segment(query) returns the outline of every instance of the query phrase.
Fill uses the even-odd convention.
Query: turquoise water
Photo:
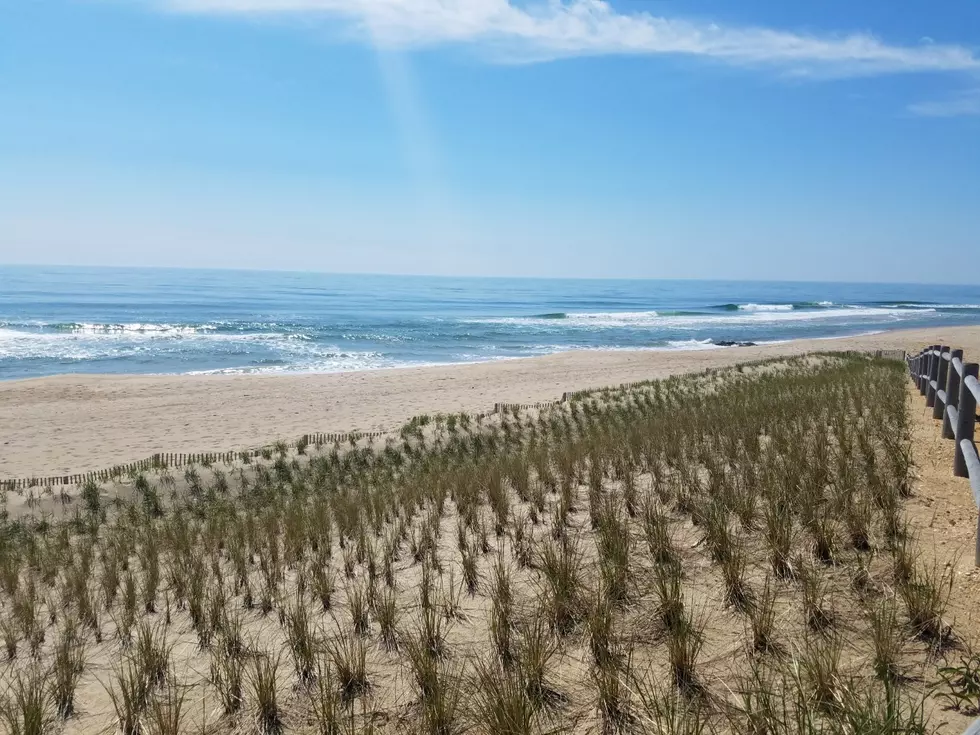
[[[766,342],[815,337],[834,337],[901,328],[980,324],[980,286],[954,286],[821,283],[443,278],[242,271],[41,267],[0,267],[0,380],[74,372],[105,373],[266,373],[327,372],[526,357],[573,349],[720,349],[718,342]]]

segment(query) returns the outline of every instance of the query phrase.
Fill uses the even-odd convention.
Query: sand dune
[[[126,376],[70,375],[0,383],[0,479],[37,475],[79,473],[137,460],[157,452],[229,451],[262,445],[279,438],[292,439],[309,432],[393,430],[418,413],[487,411],[496,402],[531,402],[558,399],[563,392],[658,377],[767,357],[818,350],[919,349],[925,344],[939,342],[965,348],[968,359],[980,359],[980,326],[942,329],[896,331],[875,335],[829,340],[802,340],[772,345],[689,351],[579,351],[526,359],[477,364],[314,375],[272,376]]]

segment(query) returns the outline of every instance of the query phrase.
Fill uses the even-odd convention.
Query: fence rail
[[[978,380],[980,364],[964,362],[963,350],[943,345],[930,345],[916,355],[907,357],[910,376],[926,400],[926,406],[933,408],[932,417],[942,421],[942,437],[954,440],[954,453],[953,472],[955,476],[968,478],[975,503],[978,509],[978,520],[975,553],[975,564],[980,568],[980,459],[975,442],[976,411],[980,396],[980,384]]]

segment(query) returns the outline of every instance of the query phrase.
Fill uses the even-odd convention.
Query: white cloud
[[[942,100],[926,101],[910,105],[909,110],[916,115],[928,117],[980,116],[980,88],[966,90]]]
[[[452,44],[477,46],[498,61],[533,61],[585,55],[685,55],[705,57],[732,64],[773,66],[798,74],[845,76],[907,72],[950,71],[980,71],[980,59],[967,47],[930,42],[917,45],[890,45],[864,32],[841,35],[813,35],[756,27],[736,27],[655,16],[648,13],[622,13],[603,0],[555,0],[527,6],[507,0],[152,0],[175,12],[238,15],[312,15],[341,20],[360,36],[384,47],[413,47]]]

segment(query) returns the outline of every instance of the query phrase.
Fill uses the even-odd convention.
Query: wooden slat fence
[[[978,509],[978,521],[975,552],[975,564],[980,568],[980,460],[975,441],[976,409],[980,401],[979,364],[974,362],[964,362],[963,350],[943,345],[930,345],[916,355],[907,358],[910,375],[921,393],[926,399],[926,406],[933,408],[932,417],[942,420],[942,437],[954,440],[953,475],[968,478],[975,503]]]
[[[273,446],[264,448],[235,451],[200,453],[158,453],[146,459],[85,473],[51,476],[37,476],[4,480],[0,482],[0,490],[20,490],[24,489],[74,485],[81,485],[91,480],[103,482],[132,473],[165,467],[179,467],[194,464],[227,464],[257,457],[266,452],[275,452]],[[332,443],[345,443],[351,440],[370,439],[384,436],[384,432],[324,433],[318,432],[305,435],[298,440],[287,445],[291,448]]]
[[[545,408],[557,405],[563,402],[564,398],[562,401],[549,401],[530,403],[495,403],[493,413],[499,413],[517,410],[529,410]]]
[[[890,349],[892,350],[875,350],[869,353],[878,358],[889,359],[904,361],[907,359],[907,353],[903,350]]]
[[[319,433],[307,434],[304,438],[307,444],[313,444],[318,445],[349,442],[351,439],[358,440],[364,438],[373,439],[379,437],[384,436],[386,432],[376,432],[356,433],[343,434],[337,433]]]

